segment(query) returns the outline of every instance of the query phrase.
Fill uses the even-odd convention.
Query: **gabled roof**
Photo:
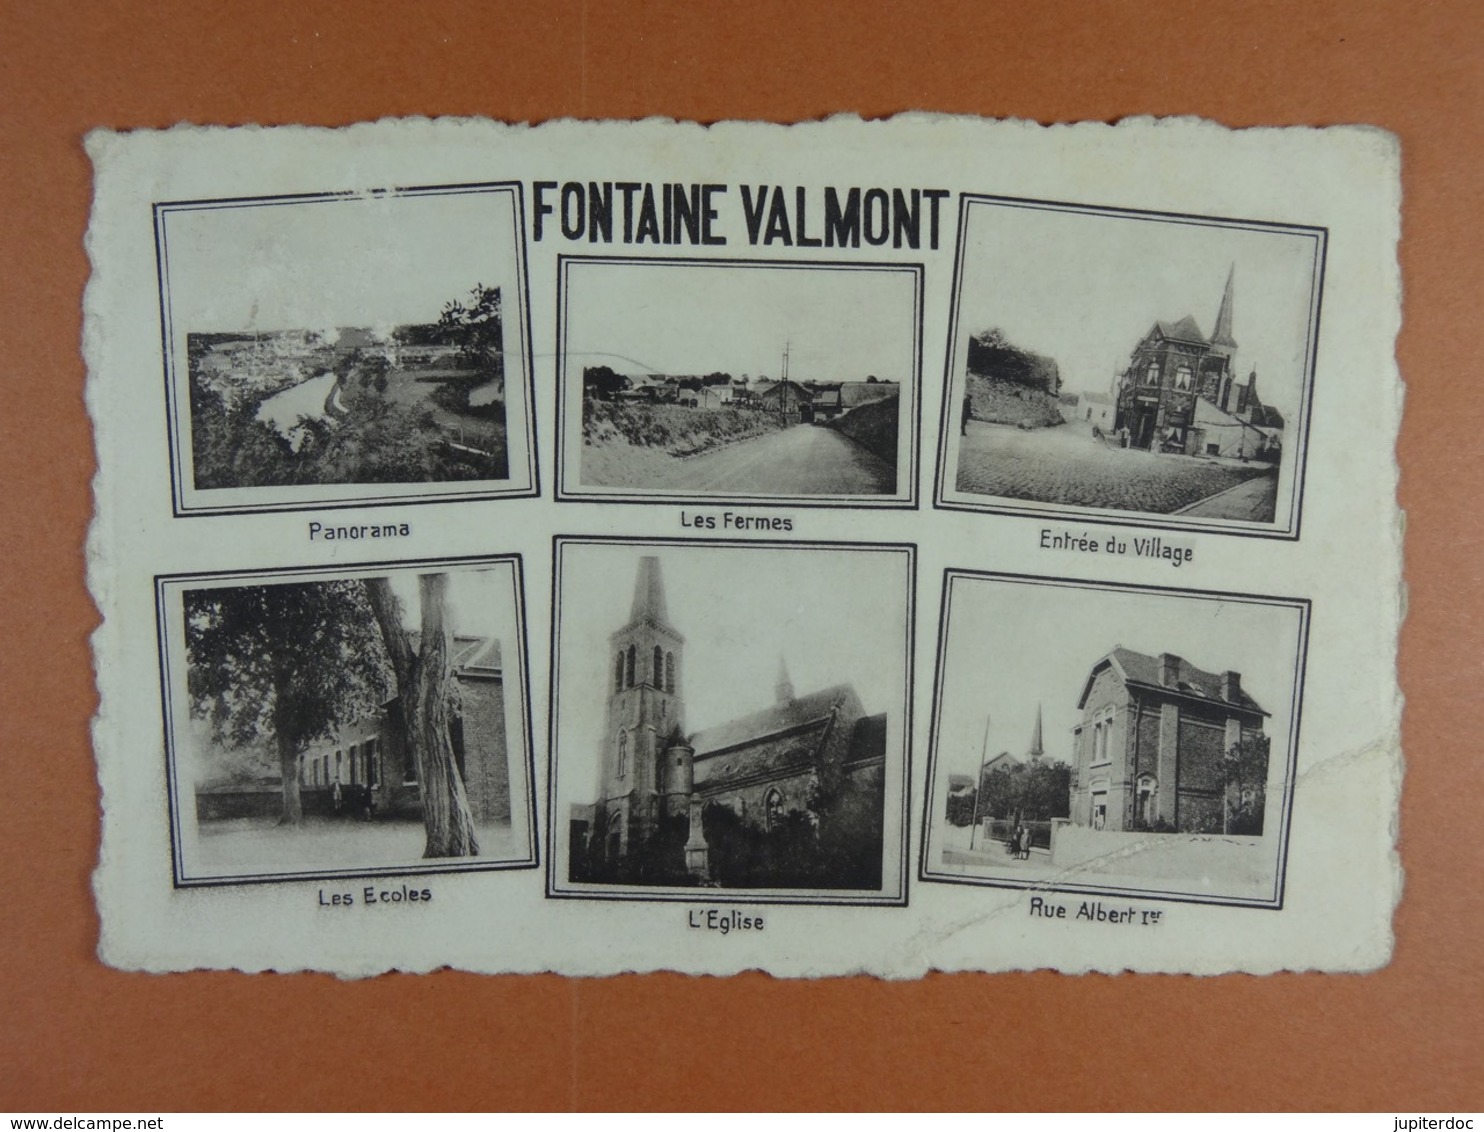
[[[966,774],[949,774],[948,779],[948,788],[950,793],[971,791],[974,787],[974,776]]]
[[[1175,322],[1157,321],[1154,326],[1164,338],[1172,340],[1200,345],[1210,345],[1192,316],[1187,315]]]
[[[1222,695],[1222,676],[1200,669],[1183,658],[1179,658],[1175,685],[1162,683],[1162,659],[1117,646],[1091,669],[1078,701],[1077,707],[1084,707],[1095,676],[1104,666],[1111,665],[1125,683],[1210,701],[1214,703],[1233,706],[1262,715],[1270,715],[1243,688],[1239,689],[1237,701],[1226,701]]]
[[[854,690],[849,684],[840,684],[800,697],[775,703],[761,710],[696,733],[691,739],[697,761],[724,750],[814,722],[824,722],[837,702],[855,698]]]
[[[455,635],[450,665],[456,670],[497,671],[503,670],[500,643],[496,638]]]

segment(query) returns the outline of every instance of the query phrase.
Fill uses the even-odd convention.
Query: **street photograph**
[[[920,268],[870,265],[785,265],[746,261],[568,261],[563,267],[563,491],[570,496],[629,496],[648,499],[765,500],[900,506],[912,497],[919,356]]]
[[[1296,529],[1324,236],[1318,229],[1257,225],[971,198],[966,200],[939,485],[944,506],[1023,513],[1155,516],[1165,525],[1285,535]]]

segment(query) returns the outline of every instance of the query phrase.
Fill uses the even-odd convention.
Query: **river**
[[[266,399],[260,405],[255,418],[272,426],[289,441],[292,448],[297,450],[302,439],[302,431],[299,427],[300,417],[319,419],[326,415],[325,403],[336,383],[336,374],[327,371],[282,390]]]

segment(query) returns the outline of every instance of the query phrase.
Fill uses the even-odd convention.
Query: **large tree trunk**
[[[301,744],[289,720],[283,717],[281,713],[276,713],[275,730],[278,748],[282,786],[282,808],[279,825],[300,825],[303,817],[301,792],[298,762]]]
[[[399,603],[385,578],[367,580],[368,596],[384,637],[397,680],[408,747],[415,759],[426,833],[425,858],[472,856],[478,853],[477,839],[463,781],[458,771],[448,731],[451,631],[445,616],[446,574],[432,574],[419,576],[421,629],[419,653],[414,657],[401,624]]]

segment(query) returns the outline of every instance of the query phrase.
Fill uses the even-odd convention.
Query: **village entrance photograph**
[[[946,579],[921,865],[922,879],[1280,907],[1309,603],[1305,601],[1116,585],[954,570]]]
[[[161,578],[157,586],[177,886],[309,878],[535,866],[534,824],[519,562],[508,558],[438,562],[371,571],[315,570]]]
[[[563,539],[559,546],[553,690],[552,795],[549,894],[829,902],[904,903],[913,557],[909,547],[847,544],[711,544]]]
[[[518,186],[490,186],[186,202],[156,205],[177,512],[208,513],[359,503],[528,495],[534,493],[524,261]]]
[[[909,506],[914,502],[921,333],[922,269],[919,265],[774,263],[763,261],[561,258],[560,489],[563,497]]]
[[[1323,229],[964,196],[937,492],[941,506],[1019,514],[1050,513],[1159,525],[1296,537],[1325,247]]]

